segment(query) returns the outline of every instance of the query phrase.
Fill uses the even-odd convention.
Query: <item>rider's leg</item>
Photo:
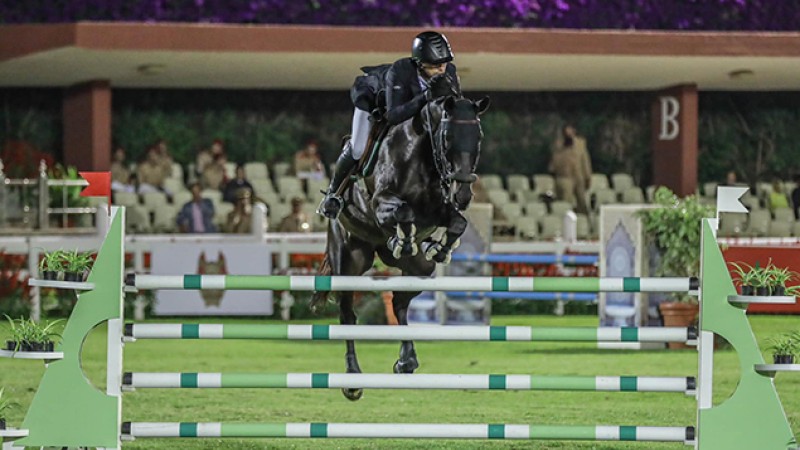
[[[369,120],[369,113],[357,108],[354,111],[350,141],[346,145],[337,161],[331,178],[331,182],[321,203],[318,212],[331,219],[335,219],[338,215],[344,205],[343,199],[337,194],[338,189],[364,153],[370,130],[371,124]]]

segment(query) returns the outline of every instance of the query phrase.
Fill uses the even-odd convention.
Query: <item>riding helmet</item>
[[[453,54],[450,45],[447,39],[443,34],[432,31],[427,31],[417,35],[414,40],[412,46],[412,58],[419,64],[423,63],[428,64],[438,64],[453,61]]]

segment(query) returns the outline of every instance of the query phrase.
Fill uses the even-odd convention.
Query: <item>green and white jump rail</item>
[[[511,341],[568,342],[676,342],[693,343],[697,338],[696,328],[668,327],[540,327],[518,326],[393,326],[371,325],[303,325],[215,324],[137,324],[129,323],[124,325],[124,338],[129,341],[139,339],[245,339],[268,340],[356,340],[473,341],[489,341],[506,342]]]
[[[410,438],[463,439],[519,439],[542,440],[623,441],[692,442],[695,436],[695,427],[600,426],[548,426],[496,424],[423,424],[401,423],[265,423],[259,424],[205,423],[183,422],[179,423],[123,422],[122,427],[122,436],[128,439],[156,437],[207,438],[232,437],[239,438]]]
[[[268,276],[246,275],[181,275],[173,276],[128,274],[126,284],[137,289],[202,290],[280,290],[303,291],[471,291],[494,292],[685,292],[696,291],[699,287],[698,278],[646,278],[628,277],[624,278],[572,277],[415,277],[406,276],[384,277],[346,276]]]
[[[126,372],[123,376],[123,389],[154,388],[310,388],[335,389],[339,388],[356,389],[360,388],[377,389],[429,389],[524,390],[605,391],[614,392],[676,392],[690,394],[696,389],[696,379],[692,377],[585,376],[490,375],[456,374],[391,374],[367,373],[151,373]]]

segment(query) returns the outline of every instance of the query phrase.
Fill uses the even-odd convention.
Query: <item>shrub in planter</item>
[[[0,388],[0,430],[6,430],[6,419],[8,411],[12,409],[18,405],[17,403],[10,400],[4,393],[4,388]]]
[[[654,202],[657,207],[640,211],[638,215],[641,219],[646,238],[653,241],[660,255],[659,265],[654,276],[683,277],[698,277],[702,229],[701,219],[713,217],[714,211],[712,207],[702,204],[696,196],[691,195],[681,199],[666,187],[661,187],[654,193]],[[659,309],[664,319],[664,326],[690,326],[700,310],[695,298],[685,293],[671,293],[671,301],[660,303]],[[686,348],[686,344],[676,343],[669,343],[668,348]]]
[[[800,332],[794,332],[792,333],[785,333],[769,340],[769,348],[772,352],[773,356],[773,360],[775,364],[793,364],[795,357],[797,357],[800,352]]]
[[[51,322],[46,322],[38,323],[31,319],[20,318],[15,320],[6,315],[8,321],[11,334],[11,339],[6,341],[6,349],[11,351],[20,352],[53,352],[55,343],[51,338],[56,337],[60,338],[60,334],[56,333],[53,327],[64,320],[58,320]]]
[[[64,252],[61,250],[57,250],[48,253],[44,253],[43,257],[39,265],[41,278],[45,280],[57,280],[61,271],[62,273],[64,268],[63,263],[63,258]]]
[[[7,314],[13,317],[22,316],[29,316],[31,309],[31,288],[28,284],[28,280],[33,276],[38,275],[28,273],[27,260],[27,255],[13,255],[6,253],[0,249],[0,316]]]

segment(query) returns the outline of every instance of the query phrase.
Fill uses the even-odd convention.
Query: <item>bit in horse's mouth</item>
[[[450,180],[458,182],[458,183],[471,184],[477,181],[478,178],[476,174],[471,173],[469,174],[454,173],[449,176]]]

